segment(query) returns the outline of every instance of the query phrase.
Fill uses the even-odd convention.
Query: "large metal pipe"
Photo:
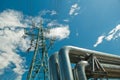
[[[58,57],[59,55],[59,63],[60,69],[60,73],[61,77],[60,75],[61,80],[74,80],[71,66],[69,55],[69,49],[66,47],[62,48],[59,52]]]
[[[81,61],[77,63],[76,67],[77,73],[77,78],[78,76],[77,80],[87,80],[86,73],[85,72],[85,68],[88,64],[88,62],[86,61]]]
[[[71,60],[74,64],[75,63],[80,59],[80,56],[82,60],[83,59],[87,56],[91,55],[92,54],[95,56],[103,63],[117,64],[120,65],[120,56],[106,53],[95,51],[87,49],[75,47],[73,46],[66,46],[63,48],[69,49],[69,55],[71,58]]]
[[[86,49],[76,47],[72,46],[66,46],[62,48],[61,48],[59,52],[55,54],[52,55],[49,60],[50,74],[51,77],[50,80],[73,80],[76,78],[73,78],[72,68],[71,67],[71,63],[75,63],[75,64],[83,60],[87,61],[87,59],[85,59],[91,55],[91,54],[95,56],[108,74],[107,75],[108,78],[120,78],[120,56],[115,55],[111,54],[104,53],[96,51],[94,51]],[[89,72],[89,68],[86,68],[86,71],[84,74],[84,68],[86,67],[82,67],[83,66],[85,65],[81,63],[81,65],[80,63],[81,67],[80,66],[79,67],[78,69],[82,69],[81,70],[82,73],[79,72],[79,77],[82,77],[82,79],[80,78],[82,80],[86,80],[86,78],[85,73],[86,73],[87,77],[90,78],[99,76],[99,74],[95,75],[96,76],[91,76],[91,73]],[[87,67],[88,67],[92,66],[90,65],[88,66]],[[76,71],[78,72],[78,70]],[[78,78],[77,80],[79,80]]]
[[[71,63],[76,63],[80,61],[81,60],[85,60],[86,58],[86,56],[88,56],[92,54],[95,56],[96,56],[96,57],[100,62],[101,63],[105,64],[109,64],[109,66],[112,65],[116,66],[120,66],[120,56],[115,55],[106,53],[104,53],[96,51],[85,49],[72,46],[66,46],[62,48],[61,48],[58,55],[59,57],[60,72],[61,76],[61,80],[73,80],[73,76],[72,72]],[[108,75],[110,75],[107,77],[114,77],[112,78],[117,77],[115,78],[119,77],[120,79],[120,75],[117,74],[120,74],[120,67],[119,69],[115,69],[112,67],[114,70],[110,71],[107,70],[110,70],[108,66],[106,69],[106,65],[104,65],[104,68],[108,71]],[[117,76],[112,76],[112,72],[114,75],[116,74]],[[115,71],[119,70],[118,71],[118,72]]]
[[[49,59],[49,68],[50,80],[60,80],[60,75],[59,74],[60,72],[59,71],[58,58],[58,52],[56,52],[56,53],[52,55]]]

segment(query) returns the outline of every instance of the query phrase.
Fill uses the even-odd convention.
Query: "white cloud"
[[[75,5],[74,3],[71,7],[70,12],[69,10],[69,15],[78,15],[79,13],[77,12],[81,9],[80,8],[77,3]]]
[[[95,42],[94,47],[96,47],[103,42],[103,39],[107,41],[115,40],[116,39],[120,37],[120,24],[119,24],[114,28],[106,35],[98,37],[98,39],[96,43]]]
[[[106,40],[111,41],[109,40],[115,39],[119,37],[120,37],[119,33],[120,35],[120,24],[118,25],[113,29],[110,31],[106,38]]]
[[[57,27],[49,29],[50,30],[46,33],[45,34],[46,37],[49,38],[53,38],[61,40],[69,36],[70,32],[69,30],[69,26],[67,25],[63,26],[65,25],[61,25],[60,27]]]
[[[18,12],[19,11],[10,10],[6,10],[1,13],[0,14],[0,28],[3,28],[9,26],[16,28],[14,27],[18,26],[25,27],[25,25],[21,23],[21,22],[23,18],[23,17],[22,13]]]
[[[52,21],[47,24],[48,27],[54,27],[59,25],[59,23],[55,20]]]
[[[65,22],[69,22],[69,19],[64,19],[63,21]]]
[[[46,24],[47,23],[48,25],[46,25],[51,27],[53,24],[54,23],[54,26],[56,21],[56,20],[53,20],[51,21],[51,19],[44,18],[43,20],[42,16],[45,16],[45,15],[51,15],[52,16],[52,15],[56,15],[57,13],[56,11],[53,10],[44,10],[39,12],[40,13],[38,16],[34,16],[33,18],[32,16],[27,16],[27,18],[26,17],[24,21],[27,26],[31,26],[32,21],[33,23],[35,23],[35,25],[36,27],[39,27],[41,24],[40,24],[42,20],[42,24],[44,24],[44,23]],[[50,21],[51,21],[51,22]],[[49,22],[49,23],[48,23]]]
[[[99,36],[97,41],[94,45],[94,47],[95,47],[100,44],[101,44],[105,36]]]
[[[50,15],[56,15],[58,13],[56,11],[52,10]]]
[[[23,15],[20,12],[12,10],[6,10],[0,13],[0,43],[1,41],[0,50],[0,75],[4,74],[4,69],[8,67],[12,62],[15,66],[15,68],[13,68],[14,73],[16,73],[17,74],[16,79],[17,80],[21,80],[23,74],[25,70],[24,67],[24,65],[23,65],[25,61],[23,59],[18,53],[17,55],[17,48],[18,48],[23,51],[25,51],[28,47],[28,39],[24,39],[22,38],[24,34],[24,30],[23,27],[24,29],[26,25],[22,23],[23,19]]]
[[[58,23],[57,20],[54,20],[50,22],[46,25],[49,27],[51,27],[51,29],[49,29],[46,33],[45,31],[45,36],[48,38],[55,38],[61,40],[69,36],[70,32],[69,27],[68,25],[63,25]]]
[[[54,10],[44,10],[40,12],[40,16],[45,16],[43,15],[50,14],[52,17],[52,15],[56,15],[58,13]]]

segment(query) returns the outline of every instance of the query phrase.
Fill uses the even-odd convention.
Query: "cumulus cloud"
[[[120,37],[120,24],[119,24],[114,28],[106,35],[99,36],[97,41],[94,45],[94,47],[96,47],[103,42],[103,39],[107,41],[115,40],[116,39]]]
[[[52,27],[46,32],[45,33],[45,37],[49,38],[53,38],[61,40],[68,37],[70,33],[69,26],[70,25],[64,25],[57,22],[57,20],[54,20],[50,22],[46,25],[49,27]]]
[[[57,27],[49,29],[49,31],[45,33],[45,36],[48,38],[53,38],[61,40],[69,36],[70,32],[69,27],[68,25],[63,26],[65,25],[61,25],[60,27]]]
[[[24,67],[24,65],[23,65],[25,62],[22,57],[18,54],[17,53],[17,48],[18,48],[23,51],[25,51],[27,49],[28,45],[28,41],[29,40],[25,39],[22,38],[24,34],[24,30],[23,27],[24,29],[26,25],[23,23],[22,22],[23,17],[22,13],[18,12],[19,11],[10,10],[6,10],[0,13],[0,43],[1,41],[0,50],[0,75],[3,75],[4,73],[4,69],[8,67],[10,65],[14,64],[15,66],[15,68],[13,68],[13,72],[17,74],[16,79],[17,80],[21,80],[23,74],[25,70]]]
[[[26,26],[22,23],[21,22],[23,18],[23,17],[22,13],[21,13],[17,11],[12,10],[8,9],[10,10],[6,10],[1,13],[0,14],[0,28],[4,28],[5,26],[8,27],[6,26],[11,26],[11,28],[14,27],[15,28],[17,26],[25,27]]]
[[[72,5],[69,12],[69,15],[78,15],[79,13],[77,12],[81,9],[80,8],[77,3],[76,3]]]

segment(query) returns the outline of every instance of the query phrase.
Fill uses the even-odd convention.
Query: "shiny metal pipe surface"
[[[78,78],[77,80],[87,80],[86,73],[85,72],[85,68],[88,64],[88,62],[86,61],[82,61],[78,62],[76,66]]]
[[[101,64],[105,64],[107,65],[104,65],[105,70],[108,72],[108,77],[119,78],[120,78],[120,75],[117,74],[120,74],[120,68],[118,67],[119,68],[115,68],[116,66],[120,66],[120,56],[115,55],[101,52],[91,50],[82,48],[80,48],[72,46],[66,46],[62,48],[61,48],[58,55],[59,55],[60,67],[60,69],[63,74],[61,73],[62,75],[63,79],[61,80],[73,80],[72,70],[71,68],[71,64],[69,63],[76,63],[82,60],[85,60],[86,58],[86,56],[88,56],[92,54],[99,60]],[[69,78],[70,79],[66,79],[65,76],[68,76]],[[107,64],[109,64],[109,67],[106,66],[108,66]],[[115,66],[112,66],[113,65]]]
[[[74,80],[72,70],[70,61],[69,56],[69,49],[65,48],[62,48],[59,52],[58,57],[59,55],[59,60],[60,72],[61,78],[60,76],[61,80]]]
[[[52,74],[51,76],[51,80],[74,80],[71,66],[71,63],[75,63],[75,64],[79,62],[80,61],[84,60],[88,61],[87,60],[86,58],[92,54],[93,55],[98,59],[100,63],[108,74],[107,77],[112,78],[120,78],[120,56],[115,55],[101,52],[90,50],[82,48],[80,48],[72,46],[66,46],[62,48],[61,48],[57,54],[55,56],[55,54],[51,56],[49,60],[50,70],[50,74]],[[91,77],[91,73],[89,72],[89,68],[84,69],[86,70],[86,72],[87,78],[88,76]],[[92,77],[96,77],[100,75],[98,74],[95,75],[95,76]],[[88,68],[90,66],[89,64]],[[57,74],[57,75],[55,74],[56,72]],[[56,64],[57,62],[57,66]],[[85,80],[84,78],[83,80]]]
[[[82,60],[83,59],[87,56],[91,55],[92,54],[98,58],[101,62],[106,63],[115,64],[119,64],[120,66],[120,56],[106,53],[95,51],[87,49],[75,47],[73,46],[64,46],[66,47],[62,47],[68,49],[69,51],[70,56],[69,54],[70,58],[71,56],[71,61],[74,63],[78,62],[78,61],[80,58],[80,56]],[[75,60],[75,58],[76,58],[76,59]]]
[[[49,59],[49,70],[50,80],[60,80],[59,70],[58,59],[58,52],[56,52],[56,53],[52,55]]]

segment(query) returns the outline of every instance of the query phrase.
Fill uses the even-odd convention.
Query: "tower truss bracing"
[[[48,51],[53,43],[53,40],[52,40],[45,38],[44,33],[46,31],[45,27],[44,29],[42,25],[38,26],[40,27],[35,27],[35,26],[34,24],[32,30],[30,30],[27,32],[26,33],[27,35],[31,37],[31,42],[30,46],[31,45],[29,49],[28,48],[28,52],[31,48],[34,48],[33,58],[32,59],[29,70],[27,77],[27,80],[49,80],[48,77],[49,79],[48,72]]]

